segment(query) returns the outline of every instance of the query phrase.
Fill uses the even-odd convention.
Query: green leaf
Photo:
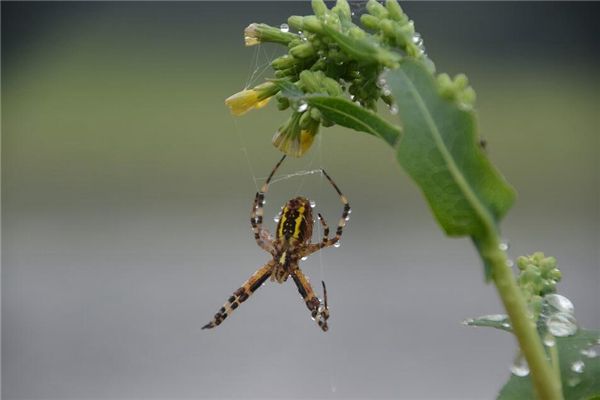
[[[437,83],[431,73],[419,62],[406,59],[401,62],[400,68],[386,72],[385,79],[397,104],[404,134],[397,151],[398,160],[420,187],[424,194],[437,220],[449,236],[472,236],[476,243],[485,235],[497,229],[497,223],[506,213],[514,201],[515,193],[502,176],[492,165],[478,144],[474,111],[465,110],[452,100],[444,97],[439,93]]]
[[[598,354],[600,335],[600,331],[584,330],[580,329],[575,335],[562,338],[556,338],[562,385],[565,400],[588,400],[600,398],[600,356],[590,357],[590,350],[595,350]],[[501,390],[498,397],[499,400],[517,400],[534,398],[530,377],[518,377],[513,375]],[[575,362],[584,362],[582,373],[574,372],[572,368]]]
[[[319,95],[309,95],[305,99],[309,105],[318,108],[322,115],[327,119],[334,122],[339,125],[359,131],[368,133],[381,138],[393,147],[397,144],[402,132],[398,127],[388,122],[380,117],[375,113],[356,104],[344,98]]]

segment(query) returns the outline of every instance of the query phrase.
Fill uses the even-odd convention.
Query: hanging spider
[[[303,273],[298,264],[300,260],[326,247],[334,246],[339,241],[351,211],[348,201],[334,182],[323,169],[322,172],[339,195],[344,207],[334,238],[329,238],[329,228],[322,215],[318,214],[319,221],[323,227],[323,239],[318,243],[311,243],[313,224],[312,207],[310,201],[304,197],[297,197],[288,201],[280,213],[274,241],[266,228],[262,227],[264,198],[273,176],[284,160],[284,155],[273,169],[260,191],[256,193],[250,220],[256,241],[259,247],[271,254],[273,259],[259,269],[239,288],[233,294],[214,316],[213,320],[201,329],[209,329],[220,325],[229,315],[270,277],[273,282],[284,283],[290,275],[294,281],[313,318],[324,332],[328,330],[327,320],[329,316],[325,283],[322,281],[324,296],[323,304],[315,294],[307,278]]]

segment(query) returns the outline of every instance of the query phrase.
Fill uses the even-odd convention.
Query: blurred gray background
[[[247,85],[261,82],[260,69],[283,50],[273,46],[243,48],[243,28],[255,20],[280,25],[290,14],[310,14],[307,2],[146,3],[2,2],[2,399],[364,398],[431,399],[492,399],[507,378],[516,346],[511,336],[498,331],[462,327],[462,319],[502,311],[493,286],[483,284],[482,267],[469,240],[444,238],[417,189],[396,163],[392,150],[372,137],[338,128],[324,129],[306,158],[286,161],[282,174],[325,167],[348,197],[354,209],[340,248],[324,250],[301,265],[320,292],[319,280],[326,280],[331,310],[330,331],[324,335],[311,319],[292,282],[265,285],[217,330],[200,331],[233,290],[269,258],[253,241],[248,220],[255,190],[280,156],[270,144],[271,135],[287,116],[271,106],[239,118],[230,115],[222,100]],[[440,71],[467,73],[477,91],[480,126],[491,158],[519,192],[518,201],[502,225],[513,257],[540,250],[557,257],[564,275],[559,291],[573,300],[581,326],[600,327],[598,109],[599,100],[598,3],[470,3],[403,2]],[[288,197],[307,194],[333,225],[342,211],[336,194],[316,173],[274,183],[265,206],[268,223]]]

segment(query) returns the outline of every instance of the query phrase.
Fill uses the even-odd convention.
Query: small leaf
[[[330,96],[322,94],[314,94],[308,95],[304,93],[293,83],[288,80],[272,80],[281,89],[281,95],[287,98],[292,102],[297,102],[304,101],[310,106],[318,109],[324,118],[337,124],[345,127],[370,134],[381,138],[393,147],[398,143],[402,132],[400,128],[388,122],[373,112],[342,97]]]
[[[565,400],[587,400],[600,398],[600,356],[590,357],[590,349],[594,346],[598,347],[600,336],[600,331],[584,330],[580,329],[575,335],[566,337],[557,337],[556,342],[560,367],[562,386]],[[499,400],[509,400],[532,399],[534,398],[530,377],[518,377],[513,375],[501,390],[498,397]]]
[[[473,319],[469,319],[464,322],[465,325],[479,327],[490,327],[502,330],[509,332],[513,331],[509,321],[508,315],[502,314],[494,314],[492,315],[487,315],[483,316]]]
[[[365,132],[381,138],[391,146],[395,146],[401,135],[401,130],[396,126],[388,122],[380,117],[375,113],[344,98],[319,95],[309,95],[305,99],[309,105],[318,108],[322,115],[327,119],[334,122],[339,125],[359,131]]]
[[[513,203],[515,192],[489,161],[477,143],[475,113],[460,108],[458,104],[440,94],[434,78],[421,63],[405,58],[398,69],[387,72],[385,78],[395,99],[403,126],[404,135],[398,147],[397,156],[398,160],[420,187],[428,201],[437,220],[449,236],[472,236],[475,242],[485,233],[497,229],[497,222],[502,218]]]

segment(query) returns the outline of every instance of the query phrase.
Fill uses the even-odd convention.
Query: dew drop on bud
[[[580,360],[579,360],[572,363],[570,369],[574,372],[579,374],[583,373],[585,366],[584,362]]]
[[[551,334],[557,337],[563,337],[570,336],[576,333],[578,328],[577,326],[577,322],[572,314],[562,312],[557,313],[553,314],[546,320],[546,324],[548,329]]]
[[[283,22],[280,26],[280,30],[283,32],[289,32],[290,29],[288,24],[284,23]]]
[[[507,267],[508,267],[512,268],[514,265],[514,261],[510,259],[507,259],[506,262]]]
[[[399,110],[397,105],[396,104],[392,104],[389,108],[389,110],[391,114],[395,115],[397,114]]]
[[[299,112],[303,112],[307,110],[308,106],[308,105],[305,101],[301,101],[298,105],[297,110]]]

